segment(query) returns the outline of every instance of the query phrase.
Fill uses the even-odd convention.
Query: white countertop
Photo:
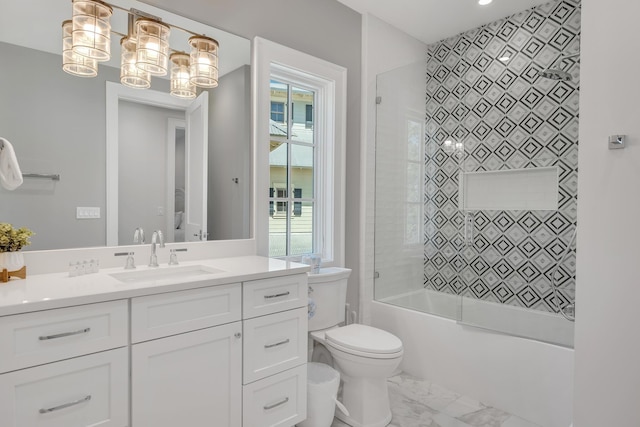
[[[240,256],[234,257],[181,262],[178,266],[169,266],[165,264],[157,268],[147,267],[139,267],[134,270],[125,270],[121,268],[102,269],[99,273],[88,274],[70,278],[67,272],[27,276],[27,279],[12,279],[6,283],[0,283],[0,316],[10,315],[76,305],[80,305],[188,289],[234,283],[287,275],[309,272],[309,266],[297,263],[257,256]],[[110,275],[116,273],[154,271],[167,270],[198,265],[221,271],[190,277],[178,277],[174,274],[169,279],[158,278],[126,284]]]

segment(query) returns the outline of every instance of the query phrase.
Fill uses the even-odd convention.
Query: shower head
[[[558,81],[571,81],[573,76],[569,73],[560,69],[566,59],[570,59],[572,58],[579,57],[579,52],[573,54],[563,55],[559,58],[552,64],[550,68],[538,71],[538,76],[545,78]]]
[[[538,76],[545,78],[558,81],[571,81],[573,76],[569,73],[561,70],[555,69],[546,69],[538,72]]]

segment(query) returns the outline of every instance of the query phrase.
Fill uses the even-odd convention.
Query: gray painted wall
[[[359,260],[360,188],[361,80],[361,15],[335,0],[271,0],[267,2],[260,0],[219,0],[214,2],[206,0],[183,0],[179,4],[171,0],[144,0],[147,3],[214,26],[249,39],[258,36],[348,68],[347,96],[346,211],[346,266],[353,269],[349,282],[347,299],[353,309],[358,306]]]

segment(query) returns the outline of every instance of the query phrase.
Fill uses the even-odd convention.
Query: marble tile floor
[[[389,379],[389,392],[393,419],[388,427],[541,427],[538,425],[496,408],[490,407],[472,399],[458,394],[431,382],[417,379],[402,373]],[[336,418],[331,427],[350,427]]]

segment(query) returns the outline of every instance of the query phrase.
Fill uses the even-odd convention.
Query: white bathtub
[[[442,385],[461,394],[474,398],[488,405],[496,407],[545,427],[566,427],[571,424],[573,397],[573,349],[548,342],[558,342],[572,346],[573,325],[558,316],[473,300],[464,302],[461,306],[457,297],[421,290],[398,297],[393,301],[414,308],[410,309],[375,301],[371,303],[371,325],[393,332],[403,341],[405,352],[400,368],[407,373]],[[465,314],[464,319],[472,323],[480,322],[485,327],[506,327],[513,335],[470,326],[442,316],[458,318],[460,306]],[[415,311],[429,309],[438,316]],[[536,340],[515,335],[535,336]]]

